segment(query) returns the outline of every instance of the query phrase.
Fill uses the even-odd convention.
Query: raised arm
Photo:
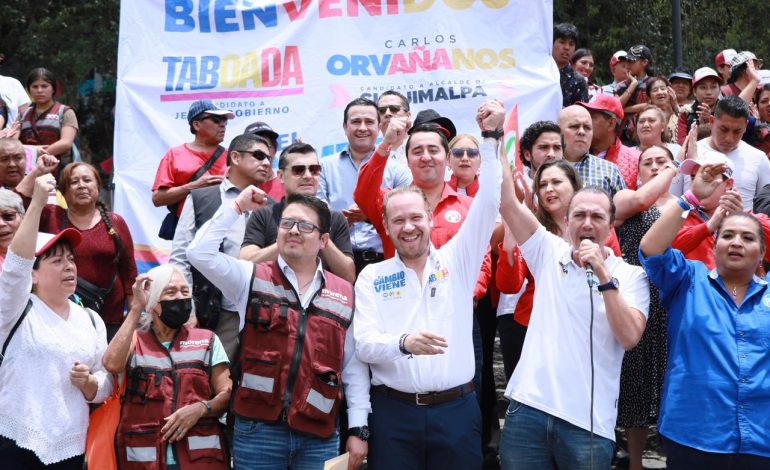
[[[682,199],[670,200],[662,209],[660,217],[647,232],[641,241],[640,248],[645,257],[661,255],[669,247],[677,235],[685,220],[682,216],[687,204]],[[700,167],[692,183],[691,190],[696,199],[702,200],[711,195],[722,182],[722,174],[726,169],[725,165],[705,165]]]
[[[660,196],[668,192],[672,181],[678,172],[677,167],[670,161],[659,174],[636,190],[625,189],[618,192],[614,198],[616,209],[615,226],[618,227],[627,219],[650,208]]]
[[[148,297],[149,286],[152,281],[147,274],[142,274],[137,277],[132,287],[132,299],[129,310],[121,326],[110,342],[102,358],[102,364],[107,371],[113,374],[117,374],[123,372],[133,348],[132,347],[133,337],[137,328],[139,327],[139,321],[142,313],[146,305]]]
[[[515,240],[520,244],[526,242],[539,227],[540,223],[531,211],[518,200],[514,185],[526,186],[522,178],[518,177],[515,182],[510,167],[507,163],[507,161],[503,161],[502,168],[503,176],[500,213],[504,221],[510,229]],[[522,186],[519,190],[522,194],[526,192]]]

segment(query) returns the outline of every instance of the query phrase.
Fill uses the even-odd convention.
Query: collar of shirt
[[[744,301],[766,286],[768,282],[754,274],[750,283],[744,296]],[[724,282],[718,273],[716,267],[709,272],[708,277],[724,291],[728,298],[732,298],[732,296]]]
[[[358,166],[353,159],[351,150],[349,146],[340,153],[341,157],[348,160],[354,167],[358,169],[370,159],[374,153],[375,149],[373,148],[368,152],[365,158],[361,162]]]
[[[316,263],[316,269],[314,277],[309,287],[305,292],[301,299],[301,304],[303,308],[307,308],[313,296],[321,287],[325,280],[325,276],[320,259],[321,258],[317,258]],[[300,288],[295,271],[286,263],[279,254],[277,260],[279,266],[299,297]]]
[[[436,267],[440,267],[440,262],[436,259],[436,255],[438,251],[434,246],[432,242],[430,242],[429,247],[429,251],[427,260],[423,269],[423,273],[422,280],[424,281],[425,277],[431,273]],[[404,269],[409,269],[413,271],[410,267],[406,266],[403,261],[400,257],[400,253],[396,250],[394,258],[398,265]],[[424,282],[422,282],[424,288],[427,284]]]
[[[445,182],[441,196],[437,204],[437,208],[445,200],[452,197],[460,199],[460,196],[450,185]],[[434,210],[435,212],[435,207]]]
[[[464,188],[466,196],[471,197],[475,196],[478,191],[479,184],[478,181],[478,175],[476,175],[473,180],[469,185]],[[458,181],[456,175],[453,174],[447,184],[449,186],[456,192],[458,192]],[[443,199],[443,193],[442,196]]]

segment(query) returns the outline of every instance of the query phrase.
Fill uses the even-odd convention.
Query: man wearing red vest
[[[200,229],[186,252],[190,263],[215,284],[236,307],[240,317],[241,342],[240,373],[235,391],[232,410],[236,416],[233,444],[235,468],[254,468],[268,464],[278,468],[322,468],[324,461],[336,456],[338,446],[337,413],[344,388],[348,404],[350,468],[356,468],[367,454],[367,418],[370,411],[368,368],[356,358],[351,326],[353,314],[353,292],[351,283],[323,269],[318,254],[329,241],[330,211],[326,204],[314,196],[295,194],[288,197],[278,225],[278,260],[259,264],[233,258],[218,251],[219,247],[230,225],[245,212],[253,211],[265,205],[266,193],[250,185],[230,204],[223,205],[206,225]]]

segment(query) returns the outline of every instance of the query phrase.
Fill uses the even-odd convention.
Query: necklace
[[[313,280],[313,278],[312,278],[302,286],[299,289],[299,294],[302,295]]]

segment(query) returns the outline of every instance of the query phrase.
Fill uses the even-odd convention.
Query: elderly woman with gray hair
[[[2,267],[9,247],[14,236],[20,225],[24,212],[22,200],[19,195],[5,188],[0,188],[0,272],[2,272]]]
[[[213,332],[192,327],[190,323],[193,312],[191,289],[182,273],[173,265],[161,265],[136,278],[133,288],[133,298],[128,315],[105,352],[103,363],[108,372],[119,373],[125,369],[126,385],[122,399],[121,416],[116,435],[117,460],[120,468],[139,469],[155,462],[163,463],[157,468],[205,469],[228,468],[229,462],[226,445],[217,418],[227,407],[232,387],[227,356],[219,339]]]

